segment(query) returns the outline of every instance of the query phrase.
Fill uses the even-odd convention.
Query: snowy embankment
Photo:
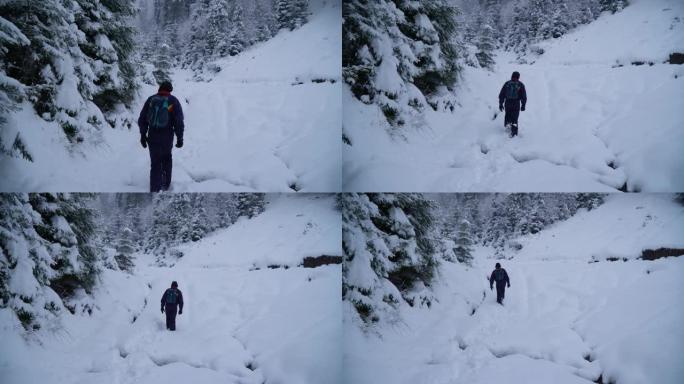
[[[598,20],[558,39],[538,44],[546,51],[531,64],[515,64],[509,54],[500,51],[494,72],[466,67],[457,90],[459,105],[453,113],[427,111],[423,127],[401,127],[402,137],[390,138],[386,132],[385,118],[377,107],[361,104],[346,87],[343,94],[345,133],[352,143],[343,148],[345,191],[495,191],[499,192],[592,191],[681,191],[684,187],[684,118],[681,112],[681,101],[684,97],[684,67],[666,63],[671,52],[684,52],[684,3],[674,0],[637,0],[618,14],[603,14]],[[519,115],[520,136],[510,140],[503,127],[503,116],[497,108],[499,90],[514,70],[519,71],[528,93],[527,109]]]
[[[19,336],[23,329],[12,312],[0,309],[0,380],[4,383],[220,383],[338,383],[341,375],[341,308],[339,298],[341,275],[340,265],[327,265],[312,269],[296,267],[275,269],[254,269],[253,264],[277,262],[293,263],[313,254],[341,255],[341,225],[334,198],[316,196],[298,197],[281,196],[273,198],[265,213],[253,219],[243,219],[234,225],[198,242],[181,247],[185,255],[173,268],[163,268],[152,265],[153,256],[139,254],[135,272],[131,274],[106,270],[92,299],[96,308],[91,316],[66,314],[62,317],[63,329],[54,334],[43,332],[33,335],[28,343]],[[160,307],[161,296],[172,280],[177,280],[185,300],[183,314],[177,317],[177,330],[174,334],[166,330]]]
[[[194,82],[191,73],[179,70],[173,75],[174,95],[178,97],[184,109],[186,126],[184,148],[174,150],[173,191],[218,191],[227,192],[250,191],[283,191],[326,192],[339,191],[341,184],[341,152],[339,135],[341,116],[341,6],[339,0],[312,5],[314,12],[309,23],[294,31],[282,31],[272,39],[257,45],[235,57],[217,61],[222,70],[208,82]],[[50,191],[139,192],[149,190],[149,153],[140,146],[137,125],[128,130],[101,129],[99,141],[70,145],[57,123],[48,123],[38,118],[30,105],[26,104],[22,110],[10,116],[9,124],[18,125],[35,161],[0,157],[1,191]],[[155,87],[144,85],[133,111],[135,120],[146,98],[157,91]]]
[[[438,283],[434,288],[437,300],[430,309],[405,307],[403,323],[380,328],[381,338],[374,334],[364,335],[355,321],[345,324],[345,373],[347,382],[362,383],[388,382],[397,383],[492,383],[497,382],[578,384],[596,382],[624,384],[653,383],[680,383],[684,375],[684,368],[681,364],[684,311],[678,304],[684,294],[681,277],[684,272],[684,257],[672,257],[653,261],[635,260],[610,262],[604,259],[615,255],[609,246],[631,255],[640,255],[643,249],[662,246],[684,248],[684,208],[671,201],[671,196],[648,196],[640,198],[614,195],[601,208],[579,214],[537,234],[520,239],[523,248],[509,260],[492,260],[493,250],[478,248],[473,268],[444,263]],[[496,303],[496,292],[490,291],[486,280],[496,261],[500,261],[510,276],[511,288],[507,290],[503,308]],[[346,319],[355,310],[345,307]],[[596,256],[603,261],[593,263],[591,256]]]

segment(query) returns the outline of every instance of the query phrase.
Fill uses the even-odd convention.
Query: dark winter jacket
[[[184,118],[181,104],[177,98],[173,96],[168,92],[161,91],[153,96],[151,96],[147,99],[139,116],[138,123],[141,135],[148,137],[148,141],[153,142],[157,142],[162,141],[171,143],[175,132],[178,141],[183,141],[184,125]],[[150,129],[148,122],[148,113],[151,99],[155,96],[161,96],[168,97],[169,101],[169,106],[170,118],[167,126],[159,129]]]
[[[498,268],[493,271],[490,277],[490,285],[491,287],[496,280],[497,287],[498,286],[505,286],[506,284],[510,284],[509,276],[504,268]]]
[[[181,312],[183,308],[183,297],[181,291],[176,288],[168,288],[164,293],[161,300],[161,305],[162,307],[167,306],[173,306],[178,305]],[[175,304],[169,303],[167,303],[167,295],[171,290],[175,290],[177,299]]]
[[[508,80],[503,86],[499,94],[499,104],[502,105],[505,100],[507,104],[509,103],[520,102],[524,108],[525,107],[527,100],[526,92],[524,84],[522,82],[515,80]],[[507,99],[506,96],[508,93],[508,89],[513,83],[518,83],[520,87],[517,93],[517,98]]]

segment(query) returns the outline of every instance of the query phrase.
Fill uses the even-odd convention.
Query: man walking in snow
[[[506,128],[510,128],[511,136],[512,138],[518,134],[518,117],[520,111],[525,111],[525,107],[527,100],[526,92],[524,84],[519,81],[520,75],[516,70],[512,75],[511,79],[504,84],[499,94],[499,110],[503,112],[505,107],[505,117],[504,122]]]
[[[181,291],[177,289],[178,285],[176,281],[173,281],[170,288],[165,291],[161,300],[161,312],[166,314],[166,324],[167,330],[175,331],[176,328],[175,323],[176,313],[178,308],[178,315],[182,314],[183,306],[183,297]]]
[[[163,81],[160,86],[158,93],[148,98],[145,103],[138,119],[138,124],[141,136],[141,145],[145,148],[149,147],[151,161],[150,176],[150,192],[158,192],[170,189],[172,170],[172,156],[173,138],[175,133],[177,148],[183,148],[184,118],[180,102],[171,93],[173,89],[172,84],[168,81]]]
[[[502,301],[504,298],[506,285],[510,288],[510,283],[508,275],[505,269],[501,268],[500,263],[496,263],[495,268],[490,277],[490,290],[493,289],[493,284],[496,280],[497,298],[497,302],[502,305]]]

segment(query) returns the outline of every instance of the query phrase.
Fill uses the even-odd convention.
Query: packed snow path
[[[198,266],[181,270],[155,267],[145,268],[136,276],[127,277],[110,275],[107,279],[109,303],[101,302],[92,319],[81,321],[79,327],[70,327],[47,342],[50,353],[41,360],[41,368],[33,371],[27,367],[12,365],[2,370],[9,382],[40,382],[48,372],[53,383],[166,383],[225,383],[248,384],[277,383],[314,383],[324,379],[337,380],[339,361],[333,350],[318,345],[337,342],[340,312],[323,309],[319,304],[329,299],[339,288],[339,267],[323,267],[321,271],[299,268],[285,270],[202,267]],[[160,312],[161,295],[173,279],[178,279],[185,302],[183,314],[176,317],[176,332],[166,331],[165,315]],[[305,311],[300,315],[290,314],[296,307]],[[32,356],[39,356],[44,351],[33,351]],[[34,360],[29,359],[22,362],[29,365]]]
[[[339,139],[341,120],[341,5],[339,1],[316,1],[311,4],[312,20],[294,31],[282,31],[272,39],[254,46],[237,56],[219,60],[215,64],[222,69],[215,75],[204,74],[204,81],[196,81],[190,71],[176,70],[172,75],[175,96],[180,100],[185,114],[184,148],[173,150],[173,170],[172,191],[209,192],[335,192],[341,189],[341,144]],[[57,123],[48,123],[38,118],[27,103],[23,109],[10,117],[10,123],[19,126],[35,161],[0,157],[1,191],[43,191],[144,192],[149,190],[149,174],[150,160],[148,150],[141,147],[137,125],[133,124],[129,130],[103,128],[95,139],[77,145],[69,144]],[[132,118],[136,120],[146,98],[156,92],[156,87],[143,84],[139,98],[133,103]]]
[[[665,262],[632,261],[604,262],[588,264],[584,261],[501,261],[511,277],[511,288],[507,289],[503,307],[496,303],[496,290],[490,291],[486,280],[496,260],[489,260],[471,274],[481,276],[480,282],[469,280],[480,290],[469,292],[464,309],[463,275],[449,275],[451,289],[442,290],[429,316],[409,314],[405,323],[385,332],[378,343],[353,342],[346,359],[347,382],[372,383],[379,377],[394,383],[416,383],[453,384],[506,382],[535,383],[590,384],[602,376],[606,383],[633,384],[649,382],[676,383],[684,376],[684,371],[678,361],[679,342],[684,336],[680,326],[684,314],[676,303],[684,292],[678,278],[684,270],[684,262],[681,258],[664,267]]]
[[[684,134],[680,100],[684,99],[684,67],[665,63],[670,52],[684,51],[684,4],[675,0],[636,1],[616,15],[604,14],[596,21],[562,37],[540,44],[546,52],[528,64],[514,64],[515,58],[506,52],[499,52],[493,71],[466,67],[454,92],[459,104],[452,112],[435,112],[428,108],[424,117],[394,130],[394,138],[388,135],[384,116],[377,107],[362,104],[345,88],[344,131],[351,145],[344,145],[344,189],[351,191],[405,191],[444,192],[456,191],[491,192],[645,191],[674,192],[684,189]],[[498,94],[502,86],[517,69],[528,93],[527,109],[519,117],[519,136],[511,139],[504,130],[503,113],[498,112]]]
[[[182,289],[186,302],[183,314],[176,317],[177,330],[174,334],[166,330],[164,316],[160,313],[159,302],[161,294],[169,284],[167,280],[173,276],[173,271],[150,270],[147,277],[153,277],[139,314],[134,313],[128,323],[120,324],[120,317],[113,313],[107,315],[112,321],[102,323],[81,341],[72,346],[74,359],[83,359],[83,351],[92,349],[92,344],[111,345],[110,353],[99,356],[90,363],[90,380],[115,379],[111,382],[129,383],[144,382],[179,382],[191,376],[198,382],[217,382],[222,380],[240,383],[263,383],[265,379],[253,354],[239,336],[241,327],[257,314],[246,315],[245,310],[250,307],[245,288],[250,278],[246,273],[235,270],[197,269],[193,271],[185,271],[182,276],[186,281]],[[113,335],[102,330],[115,330]],[[169,275],[165,279],[159,276]]]

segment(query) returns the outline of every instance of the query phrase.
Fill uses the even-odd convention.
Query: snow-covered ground
[[[434,290],[437,300],[430,309],[405,307],[402,323],[384,326],[367,334],[363,333],[355,320],[349,321],[354,309],[345,302],[345,348],[344,367],[345,383],[497,383],[592,383],[601,376],[603,383],[635,384],[640,383],[681,383],[684,376],[682,363],[684,332],[684,310],[679,304],[684,293],[681,277],[684,272],[684,257],[674,257],[652,261],[636,260],[642,249],[663,246],[684,248],[684,208],[671,201],[671,196],[657,195],[613,196],[599,209],[585,212],[533,235],[520,238],[523,248],[506,260],[492,260],[493,250],[478,247],[472,269],[446,262]],[[510,276],[511,288],[507,289],[503,307],[496,303],[496,292],[489,290],[487,279],[496,261],[500,261]],[[611,262],[604,259],[617,254],[632,260]],[[592,263],[592,255],[601,261]]]
[[[275,38],[251,48],[237,56],[216,62],[223,70],[209,82],[193,82],[191,73],[180,70],[173,74],[174,92],[183,105],[186,126],[184,148],[174,149],[173,191],[268,191],[332,192],[341,190],[341,150],[340,146],[341,98],[341,1],[313,1],[311,21],[295,31],[281,31]],[[129,131],[103,128],[100,140],[71,147],[57,123],[48,123],[38,118],[30,105],[26,104],[22,110],[10,116],[9,124],[19,127],[35,162],[5,157],[0,158],[0,191],[51,191],[140,192],[149,190],[149,153],[140,146],[137,125]],[[136,103],[135,119],[146,97],[156,92],[156,88],[144,86]]]
[[[684,190],[684,116],[681,112],[681,101],[684,97],[684,66],[665,64],[671,52],[684,52],[684,3],[677,0],[635,0],[621,12],[611,15],[606,13],[594,22],[558,39],[539,44],[546,52],[531,64],[515,64],[509,54],[500,51],[494,71],[466,68],[456,93],[460,104],[453,113],[428,111],[425,116],[424,127],[402,127],[403,137],[392,138],[386,133],[384,116],[377,107],[364,105],[354,98],[347,87],[343,93],[344,113],[343,129],[353,146],[344,145],[344,189],[350,191],[414,191],[439,192],[456,191],[529,192],[562,191],[613,191],[617,190],[671,192]],[[497,108],[499,90],[515,70],[519,71],[528,93],[527,110],[519,115],[519,137],[510,140],[503,127],[503,116]],[[642,61],[645,65],[631,65]]]
[[[29,343],[20,336],[22,328],[15,315],[7,309],[0,310],[0,383],[255,383],[310,384],[340,382],[342,322],[340,299],[341,271],[340,265],[329,265],[311,269],[297,267],[304,256],[341,255],[341,223],[334,196],[273,196],[266,212],[253,219],[242,219],[232,226],[200,241],[182,246],[185,256],[170,269],[153,265],[151,256],[140,254],[134,274],[105,270],[92,299],[96,307],[91,316],[66,314],[62,318],[63,328],[54,334],[44,331],[31,337]],[[172,280],[177,280],[185,302],[183,313],[177,317],[177,332],[171,333],[165,329],[164,315],[160,313],[160,297]],[[287,265],[291,268],[268,269],[271,264]]]

